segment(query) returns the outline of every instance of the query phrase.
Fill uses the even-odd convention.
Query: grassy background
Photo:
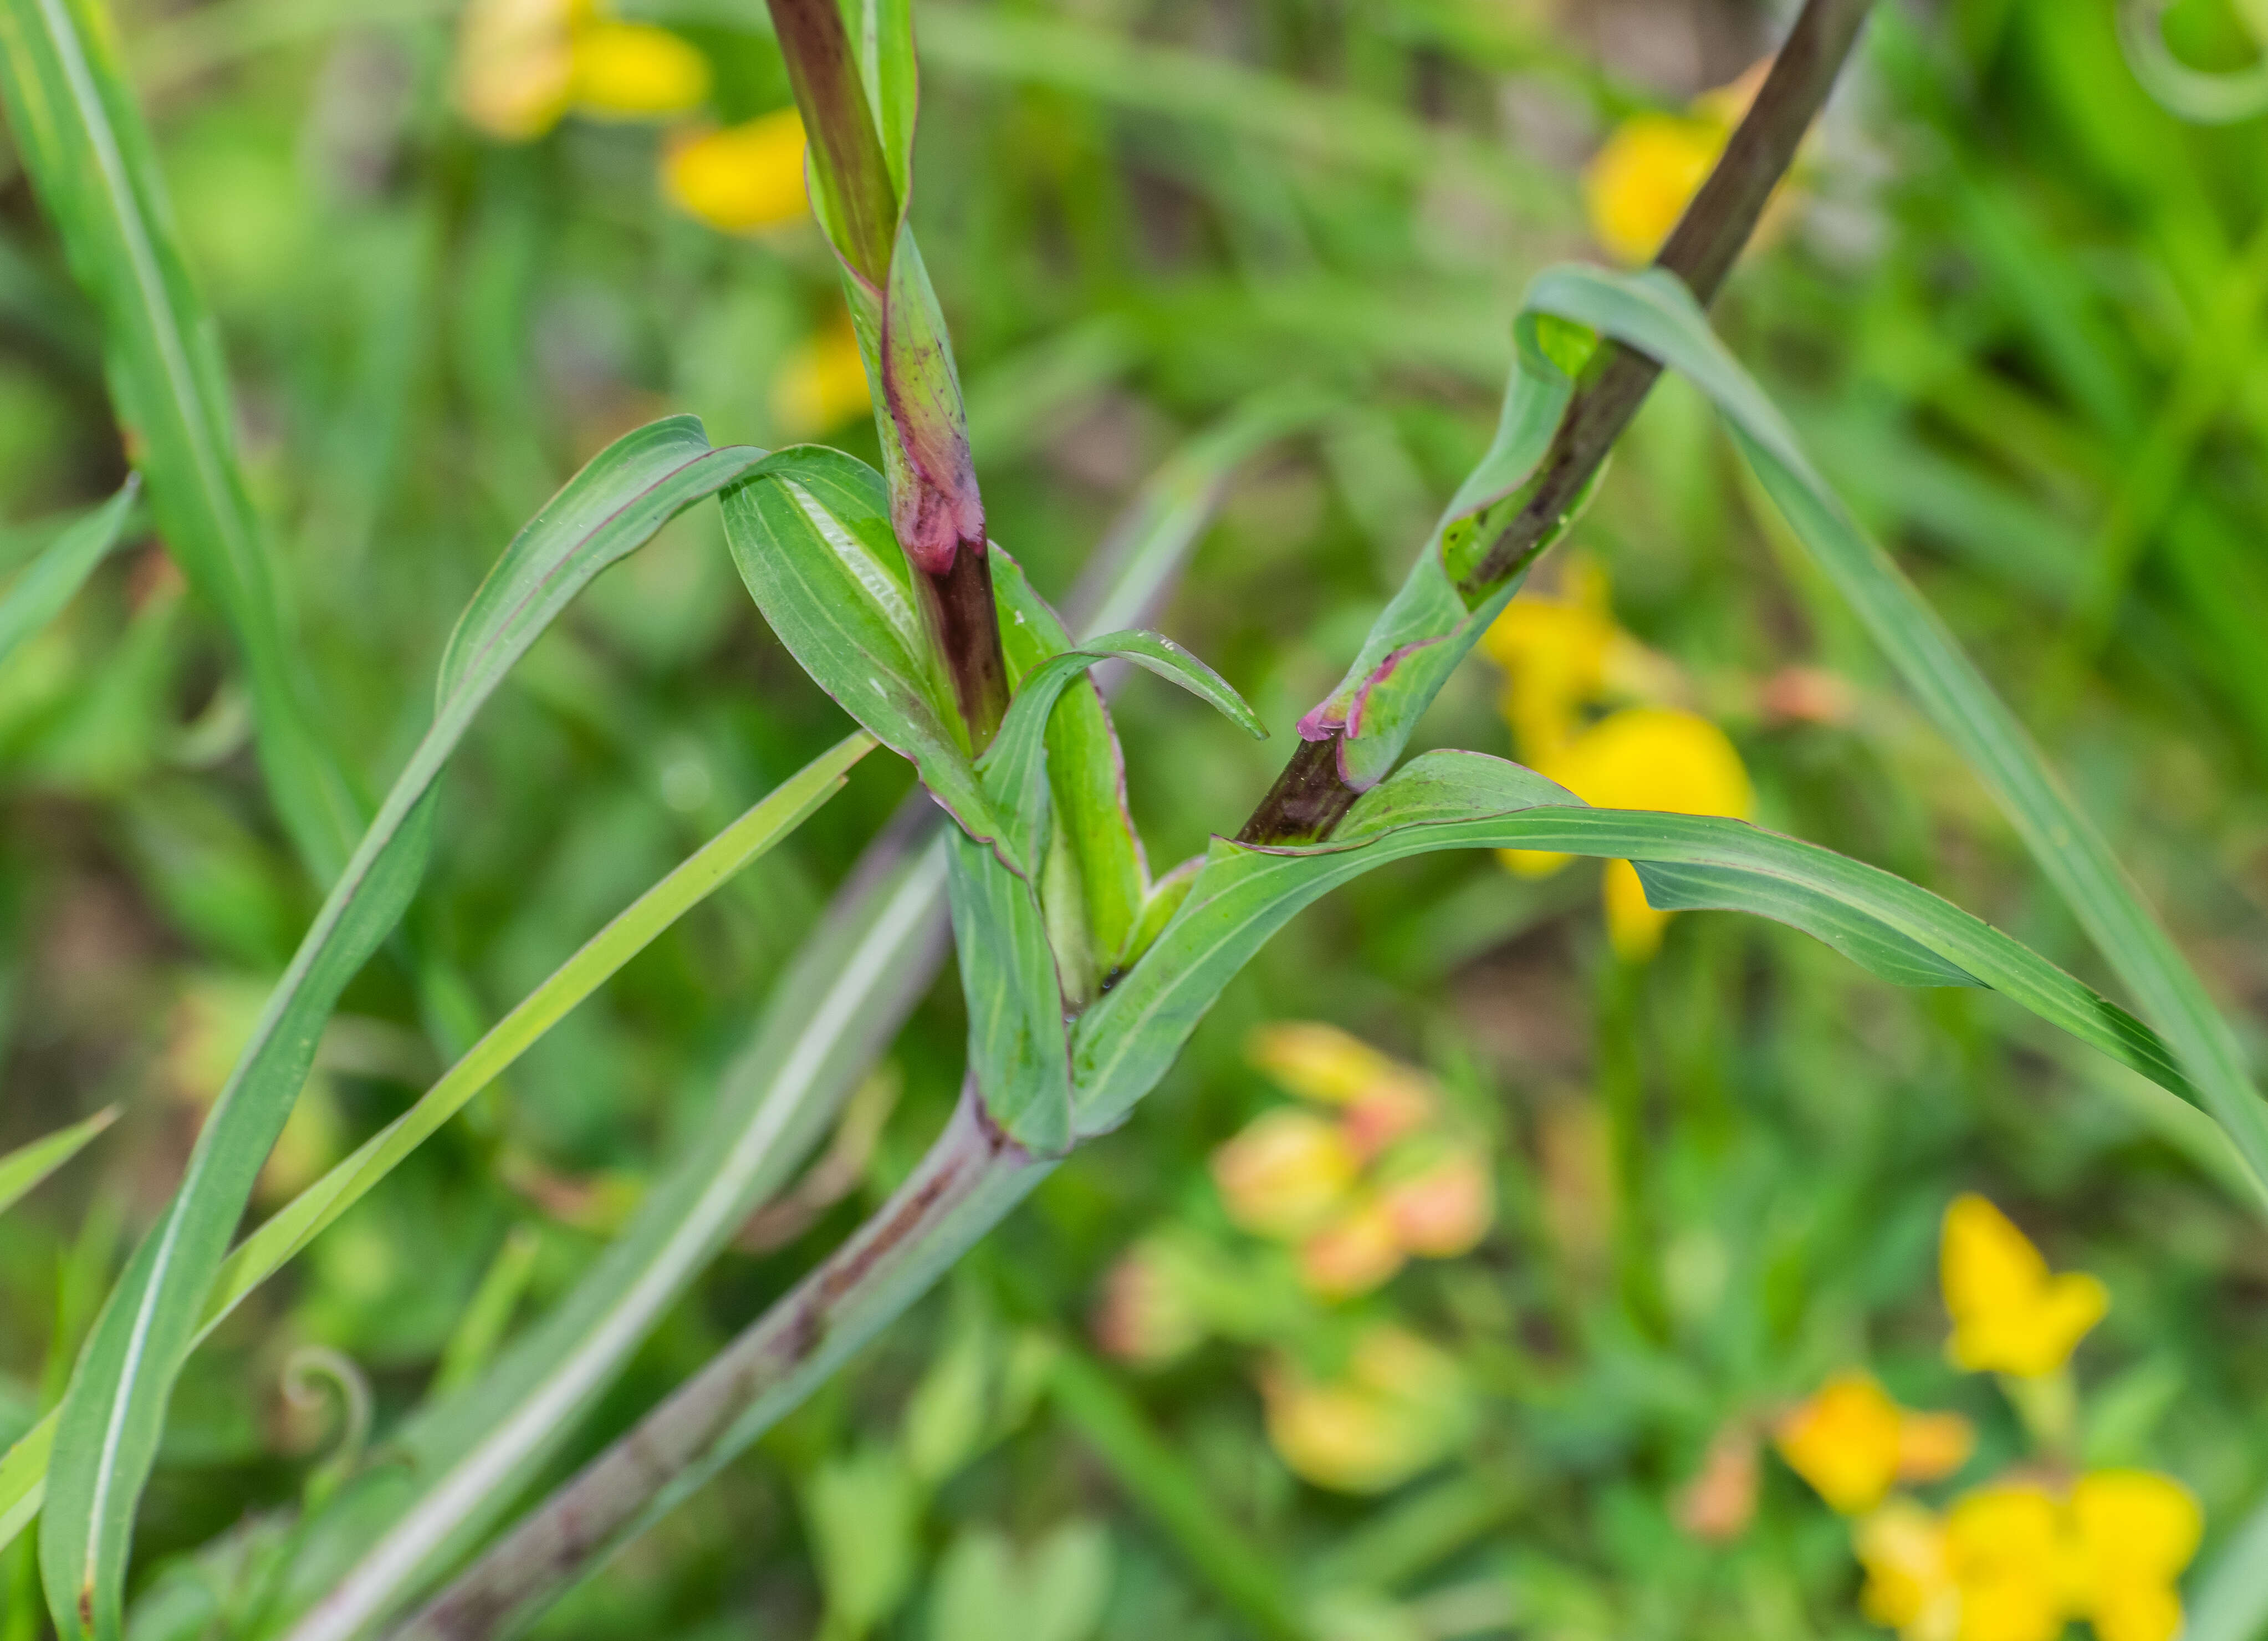
[[[1843,1526],[1768,1460],[1755,1523],[1728,1547],[1675,1525],[1674,1498],[1727,1424],[1804,1393],[1828,1371],[1869,1363],[1904,1398],[1981,1421],[1977,1475],[2018,1450],[1990,1389],[1943,1364],[1933,1231],[1946,1200],[1980,1188],[2112,1288],[2110,1319],[2081,1352],[2088,1453],[2171,1470],[2197,1490],[2213,1545],[2268,1483],[2258,1216],[2124,1098],[2117,1076],[1967,993],[1896,993],[1762,925],[1696,913],[1677,920],[1660,958],[1618,968],[1587,885],[1448,856],[1379,873],[1307,915],[1239,983],[1128,1129],[1079,1157],[843,1380],[549,1621],[546,1634],[986,1634],[968,1592],[1020,1591],[1020,1614],[1056,1609],[1035,1592],[1103,1571],[1099,1625],[1062,1637],[1246,1634],[1270,1610],[1352,1640],[1520,1632],[1573,1637],[1859,1633]],[[1278,732],[1253,748],[1198,705],[1138,682],[1117,713],[1154,862],[1191,854],[1256,795],[1487,436],[1521,282],[1549,261],[1589,254],[1575,174],[1615,121],[1737,75],[1775,37],[1770,8],[1458,0],[932,7],[915,213],[953,327],[996,539],[1061,592],[1117,507],[1182,437],[1286,383],[1329,395],[1337,410],[1242,474],[1162,625],[1237,683]],[[1885,5],[1774,241],[1749,259],[1718,311],[1830,477],[1890,544],[2038,732],[2204,972],[2242,1020],[2268,989],[2268,174],[2262,123],[2186,128],[2138,86],[2102,0]],[[809,227],[736,241],[674,214],[655,188],[652,129],[576,121],[507,148],[453,114],[446,8],[408,5],[127,7],[121,19],[194,272],[224,334],[256,501],[276,543],[323,729],[366,786],[381,787],[428,711],[431,670],[454,615],[511,531],[608,438],[672,409],[722,442],[792,436],[773,409],[784,364],[836,322],[833,266]],[[4,1147],[116,1100],[127,1115],[0,1231],[0,1421],[12,1432],[144,1218],[160,1201],[313,894],[261,795],[240,695],[211,616],[145,541],[122,552],[63,617],[0,666],[0,961],[5,961]],[[568,1285],[674,1138],[687,1130],[769,981],[907,779],[873,759],[820,822],[639,958],[374,1196],[262,1292],[191,1364],[138,1542],[153,1635],[258,1633],[260,1571],[328,1449],[329,1423],[278,1391],[283,1364],[314,1342],[367,1373],[387,1424],[460,1333],[500,1249],[532,1247],[523,1319]],[[1169,1372],[1088,1375],[1040,1365],[1086,1349],[1104,1269],[1139,1235],[1212,1213],[1209,1151],[1280,1096],[1244,1063],[1255,1024],[1329,1018],[1436,1071],[1499,1145],[1498,1230],[1467,1259],[1414,1268],[1356,1312],[1394,1318],[1456,1354],[1476,1388],[1478,1432],[1455,1461],[1379,1500],[1300,1484],[1270,1451],[1247,1346],[1209,1345]],[[412,916],[469,979],[468,1008],[491,1018],[616,909],[843,728],[762,629],[723,553],[712,508],[601,581],[498,695],[446,786],[436,861]],[[2101,969],[1963,771],[1809,580],[1696,397],[1665,382],[1618,455],[1578,546],[1609,574],[1623,620],[1735,736],[1763,818],[1937,888],[2100,983]],[[0,554],[12,565],[125,467],[94,352],[92,322],[19,176],[0,193]],[[943,983],[890,1059],[905,1090],[851,1197],[784,1249],[726,1257],[642,1353],[578,1450],[587,1453],[774,1296],[911,1164],[959,1075],[959,1004]],[[383,960],[351,992],[277,1169],[280,1189],[398,1112],[439,1067],[403,970]],[[728,0],[659,0],[624,13],[669,22],[709,52],[733,119],[786,100],[776,51]],[[1428,719],[1434,743],[1508,750],[1493,677],[1476,662]],[[2193,61],[2233,66],[2250,48],[2221,0],[2183,0],[2169,20]],[[1851,709],[1831,723],[1791,718],[1771,683],[1793,665],[1847,683]],[[1056,1557],[970,1572],[1000,1532]],[[37,1635],[14,1563],[4,1634]]]

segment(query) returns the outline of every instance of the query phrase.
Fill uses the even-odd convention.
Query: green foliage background
[[[547,1621],[542,1634],[963,1637],[1063,1614],[1061,1635],[1790,1637],[1859,1633],[1844,1526],[1769,1461],[1754,1526],[1732,1547],[1706,1546],[1674,1521],[1675,1496],[1725,1423],[1870,1363],[1904,1400],[1962,1408],[1984,1430],[1980,1467],[2016,1451],[2007,1410],[1939,1356],[1933,1230],[1947,1199],[1978,1188],[2115,1304],[2081,1356],[2088,1453],[2171,1470],[2205,1503],[2208,1567],[2268,1486],[2267,1252],[2254,1201],[2087,1055],[1963,992],[1897,992],[1787,931],[1712,913],[1674,924],[1643,971],[1607,952],[1587,868],[1541,883],[1477,855],[1415,860],[1355,884],[1304,917],[1233,987],[1180,1066],[1127,1129],[1080,1154],[854,1370]],[[1198,702],[1138,682],[1116,713],[1160,869],[1235,825],[1487,440],[1520,290],[1535,269],[1587,254],[1576,168],[1618,117],[1675,106],[1768,49],[1783,21],[1764,7],[1652,0],[927,6],[916,223],[953,328],[994,536],[1059,595],[1136,485],[1184,440],[1256,394],[1296,387],[1332,408],[1247,465],[1160,625],[1241,689],[1277,734],[1249,743]],[[2120,53],[2110,0],[1886,4],[1808,159],[1801,200],[1719,305],[1718,322],[1858,508],[2041,735],[2083,803],[2241,1024],[2268,994],[2268,169],[2261,121],[2184,127],[2156,107]],[[355,782],[380,791],[431,711],[429,681],[463,604],[519,524],[606,440],[668,410],[703,417],[711,441],[772,445],[782,362],[836,321],[835,268],[809,227],[740,242],[675,215],[659,197],[652,129],[571,121],[541,142],[500,146],[451,111],[447,9],[409,1],[124,7],[121,41],[156,134],[192,277],[215,315],[318,733]],[[215,613],[187,596],[144,524],[55,623],[0,661],[0,972],[6,1035],[0,1149],[120,1102],[114,1131],[0,1226],[0,1438],[58,1389],[91,1306],[170,1186],[193,1134],[210,1035],[257,1005],[318,900],[261,792],[248,704]],[[438,1371],[460,1375],[564,1290],[693,1126],[762,994],[907,786],[902,766],[870,758],[819,822],[760,861],[555,1030],[509,1076],[257,1296],[190,1362],[137,1538],[137,1635],[253,1634],[335,1433],[278,1391],[285,1358],[328,1345],[359,1364],[375,1395],[372,1460]],[[423,994],[383,955],[347,992],[298,1142],[328,1160],[404,1108],[466,1040],[747,803],[838,738],[843,720],[762,629],[725,553],[713,507],[611,573],[535,647],[447,777],[412,930],[462,994]],[[1265,1444],[1248,1351],[1211,1345],[1167,1373],[1139,1378],[1088,1361],[1086,1327],[1101,1271],[1145,1229],[1211,1208],[1208,1154],[1278,1098],[1241,1045],[1257,1024],[1329,1018],[1430,1068],[1498,1144],[1498,1229],[1468,1258],[1414,1268],[1365,1303],[1455,1351],[1481,1391],[1482,1428],[1455,1461],[1377,1501],[1304,1486]],[[1680,666],[1756,775],[1763,822],[1896,869],[2116,992],[1981,791],[1802,565],[1697,395],[1666,380],[1619,453],[1576,543],[1611,572],[1616,610]],[[20,565],[124,473],[93,328],[20,174],[0,192],[0,558]],[[568,1457],[585,1456],[706,1358],[882,1196],[943,1120],[961,1070],[957,992],[941,984],[890,1057],[904,1090],[857,1186],[795,1241],[726,1256],[640,1353]],[[708,54],[736,119],[788,99],[758,6],[656,0],[623,13],[677,26]],[[1427,720],[1425,741],[1509,750],[1476,663]],[[2175,45],[2201,65],[2239,66],[2250,48],[2220,0],[2183,0]],[[1848,682],[1839,723],[1795,721],[1764,684],[1792,665]],[[1581,1235],[1558,1135],[1594,1117],[1609,1138]],[[3,1636],[41,1633],[27,1543],[8,1551]]]

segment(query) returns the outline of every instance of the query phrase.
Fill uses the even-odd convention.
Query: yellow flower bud
[[[1910,1499],[1897,1498],[1884,1504],[1855,1525],[1852,1548],[1867,1576],[1860,1595],[1861,1610],[1872,1622],[1897,1630],[1915,1641],[1954,1641],[1960,1622],[1959,1590],[1953,1581],[1943,1524],[1936,1515]]]
[[[468,122],[489,135],[507,141],[526,141],[547,132],[568,108],[574,71],[571,9],[567,0],[469,0],[460,18],[453,78],[453,100]]]
[[[845,322],[808,340],[784,359],[770,389],[770,409],[784,432],[804,438],[824,433],[870,408],[871,403],[863,356],[850,326]]]
[[[1386,1186],[1381,1197],[1398,1246],[1405,1253],[1420,1257],[1449,1258],[1467,1253],[1478,1244],[1493,1222],[1493,1183],[1485,1158],[1473,1150],[1456,1150],[1432,1162],[1413,1176]]]
[[[572,99],[578,111],[602,118],[633,121],[652,119],[686,112],[700,106],[709,93],[710,70],[706,58],[693,46],[667,29],[650,25],[600,21],[576,29],[572,42]]]
[[[672,144],[663,161],[664,188],[668,198],[681,210],[711,226],[728,233],[750,233],[800,219],[808,212],[804,174],[805,134],[798,112],[789,107],[733,127],[704,132]],[[859,373],[860,396],[864,401],[863,366]]]
[[[1959,1641],[2056,1641],[2065,1628],[2066,1614],[2059,1576],[2062,1523],[2058,1501],[2043,1489],[2030,1483],[1999,1483],[1963,1496],[1945,1518],[1947,1559],[1960,1594]]]
[[[1304,1285],[1320,1297],[1334,1302],[1375,1290],[1399,1271],[1406,1258],[1393,1214],[1385,1202],[1374,1198],[1363,1201],[1306,1238],[1298,1251],[1300,1273]]]
[[[1169,1245],[1155,1239],[1130,1250],[1108,1272],[1090,1326],[1098,1347],[1112,1357],[1145,1366],[1162,1365],[1184,1354],[1202,1341],[1207,1331],[1205,1320]]]
[[[1370,1329],[1357,1343],[1343,1377],[1317,1383],[1289,1362],[1277,1364],[1262,1380],[1267,1429],[1271,1445],[1295,1473],[1317,1485],[1351,1493],[1383,1492],[1447,1457],[1469,1423],[1470,1393],[1455,1359],[1402,1329],[1385,1325]]]
[[[1869,1510],[1882,1501],[1897,1475],[1901,1414],[1896,1404],[1869,1375],[1856,1372],[1837,1376],[1779,1422],[1775,1443],[1784,1460],[1837,1512],[1852,1515]]]
[[[1974,1432],[1967,1421],[1953,1414],[1912,1412],[1901,1408],[1868,1375],[1854,1372],[1837,1376],[1779,1422],[1776,1444],[1786,1461],[1837,1511],[1850,1515],[1868,1511],[1881,1501],[1895,1481],[1927,1482],[1957,1471],[1974,1448]]]
[[[2073,1604],[2090,1617],[2100,1641],[2171,1641],[2180,1627],[2182,1612],[2174,1581],[2195,1555],[2202,1536],[2202,1515],[2191,1495],[2169,1477],[2135,1469],[2092,1472],[2074,1484],[2070,1503],[2073,1545],[2068,1579]]]
[[[1285,1239],[1300,1238],[1322,1228],[1338,1211],[1355,1181],[1359,1163],[1336,1125],[1307,1111],[1285,1106],[1263,1114],[1213,1154],[1211,1169],[1231,1220],[1256,1234]]]
[[[1730,129],[1716,121],[1660,114],[1642,114],[1624,121],[1587,166],[1582,178],[1586,210],[1595,239],[1610,255],[1631,265],[1643,264],[1655,255],[1723,151]]]
[[[2084,1273],[2051,1274],[2037,1248],[1991,1201],[1972,1194],[1957,1198],[1948,1209],[1943,1225],[1940,1263],[1943,1294],[1954,1325],[1948,1352],[1955,1364],[1970,1371],[1992,1371],[2028,1379],[2049,1375],[2063,1367],[2079,1341],[2108,1311],[2108,1291],[2097,1278]]]

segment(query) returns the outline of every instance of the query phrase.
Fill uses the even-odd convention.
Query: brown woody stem
[[[1713,300],[1840,72],[1871,5],[1871,0],[1808,0],[1750,107],[1656,258],[1655,265],[1682,278],[1705,307]],[[1532,495],[1459,588],[1469,602],[1477,602],[1524,569],[1551,540],[1645,398],[1661,368],[1653,359],[1611,341],[1596,352],[1538,469]],[[1274,844],[1327,838],[1360,794],[1342,779],[1337,758],[1339,732],[1301,744],[1238,836],[1243,843]]]

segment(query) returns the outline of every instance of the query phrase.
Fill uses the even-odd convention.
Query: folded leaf
[[[914,763],[925,786],[973,836],[990,839],[998,833],[921,625],[907,567],[892,529],[888,496],[881,475],[849,455],[820,446],[801,446],[776,453],[723,499],[726,536],[735,564],[769,625],[808,674],[880,742]]]
[[[1276,929],[1330,889],[1389,861],[1456,846],[1537,849],[1632,861],[1681,904],[1748,910],[1805,930],[1895,983],[1987,986],[2187,1099],[2196,1098],[2162,1043],[2149,1030],[2024,946],[1923,889],[1826,849],[1730,819],[1592,809],[1530,770],[1476,753],[1425,753],[1359,801],[1329,842],[1301,847],[1257,849],[1216,839],[1186,900],[1148,953],[1078,1024],[1073,1034],[1079,1134],[1114,1127],[1165,1072],[1219,993]]]

